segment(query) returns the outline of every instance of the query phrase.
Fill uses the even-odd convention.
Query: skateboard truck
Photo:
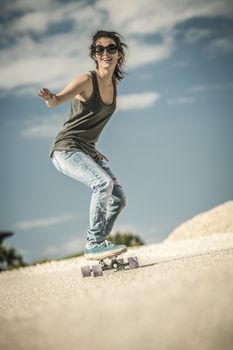
[[[126,266],[130,269],[138,268],[139,266],[138,258],[136,256],[132,257],[128,257],[127,262],[124,262],[124,258],[116,259],[116,257],[112,258],[110,258],[111,261],[108,265],[105,261],[105,259],[99,260],[99,262],[97,265],[87,266],[82,266],[81,269],[81,273],[83,277],[83,278],[88,277],[92,275],[95,277],[102,276],[104,271],[113,269],[117,271],[120,270],[125,269]]]

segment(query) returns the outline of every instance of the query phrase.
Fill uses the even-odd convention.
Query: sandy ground
[[[79,267],[87,262],[82,258],[49,263],[0,274],[0,348],[6,350],[49,350],[84,349],[89,350],[142,349],[227,350],[233,348],[233,232],[228,234],[214,235],[192,240],[177,241],[151,245],[129,250],[124,256],[137,255],[140,261],[140,268],[133,270],[105,272],[103,277],[82,279]]]

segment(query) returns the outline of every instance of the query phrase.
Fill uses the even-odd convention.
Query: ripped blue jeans
[[[90,248],[104,241],[111,231],[115,221],[123,208],[126,204],[126,197],[121,186],[111,171],[106,161],[99,159],[95,160],[91,157],[83,152],[79,151],[54,151],[52,157],[52,161],[54,165],[60,172],[73,178],[87,185],[93,191],[91,199],[89,218],[89,224],[87,234],[86,248]]]

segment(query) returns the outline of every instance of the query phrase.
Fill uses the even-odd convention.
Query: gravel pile
[[[191,239],[208,235],[225,233],[229,232],[233,232],[233,201],[229,201],[212,209],[206,212],[199,214],[186,222],[177,227],[173,232],[169,235],[168,240]]]

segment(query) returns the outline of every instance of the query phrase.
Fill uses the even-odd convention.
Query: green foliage
[[[22,256],[17,253],[16,249],[12,247],[8,247],[1,245],[0,246],[0,271],[8,270],[21,267],[26,265],[23,261],[23,260]]]
[[[116,232],[114,236],[109,236],[108,239],[112,242],[116,244],[124,244],[129,247],[144,245],[144,241],[137,235],[132,233],[122,233],[118,231],[119,232]]]
[[[83,256],[83,252],[77,252],[77,253],[67,256],[53,259],[49,259],[45,258],[34,262],[31,264],[33,266],[38,264],[42,264],[47,263],[53,261],[59,261],[63,260],[70,259],[78,257]]]
[[[32,266],[40,264],[43,264],[53,261],[53,259],[49,259],[45,258],[37,261],[34,261],[34,262],[30,264]]]
[[[60,258],[56,259],[59,260],[70,259],[78,257],[83,256],[84,253],[82,252],[79,252],[75,253],[71,255],[70,255]]]

